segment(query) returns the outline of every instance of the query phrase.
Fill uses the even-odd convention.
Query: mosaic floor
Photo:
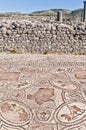
[[[0,130],[86,130],[86,56],[75,56],[67,55],[69,56],[63,55],[16,55],[18,54],[12,55],[0,54]]]

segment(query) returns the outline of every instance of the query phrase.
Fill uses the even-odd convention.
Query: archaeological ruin
[[[86,53],[86,1],[84,1],[84,7],[83,21],[81,21],[81,18],[74,21],[73,19],[69,18],[65,21],[64,19],[64,15],[62,11],[58,11],[55,15],[55,17],[49,16],[23,15],[18,15],[16,14],[9,17],[0,17],[0,52],[13,53],[42,53],[42,54],[47,52],[48,53],[67,53],[65,54],[72,53],[78,53],[82,54]]]

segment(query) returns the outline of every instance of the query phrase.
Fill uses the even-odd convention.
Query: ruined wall
[[[22,21],[14,20],[7,20],[5,21],[1,21],[0,24],[0,52],[6,52],[25,53],[45,53],[46,51],[49,52],[56,52],[60,53],[61,52],[70,53],[74,53],[78,52],[81,53],[85,53],[86,51],[86,23],[81,23],[70,25],[64,24],[60,24],[56,22],[45,22],[35,21],[21,20]]]

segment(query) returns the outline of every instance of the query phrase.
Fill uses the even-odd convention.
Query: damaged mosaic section
[[[75,56],[66,56],[49,55],[45,56],[41,55],[33,55],[35,56],[29,55],[12,55],[6,56],[8,55],[3,55],[0,59],[1,63],[0,68],[0,129],[3,130],[85,130],[86,128],[86,57],[84,56],[79,57]]]

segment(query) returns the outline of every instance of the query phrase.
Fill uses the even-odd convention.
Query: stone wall
[[[8,20],[4,21],[1,21],[0,24],[0,52],[4,52],[9,53],[11,52],[16,53],[52,53],[54,52],[59,53],[63,52],[64,53],[85,53],[86,51],[86,23],[69,24],[61,24],[57,22],[42,21],[38,21],[20,20]]]

